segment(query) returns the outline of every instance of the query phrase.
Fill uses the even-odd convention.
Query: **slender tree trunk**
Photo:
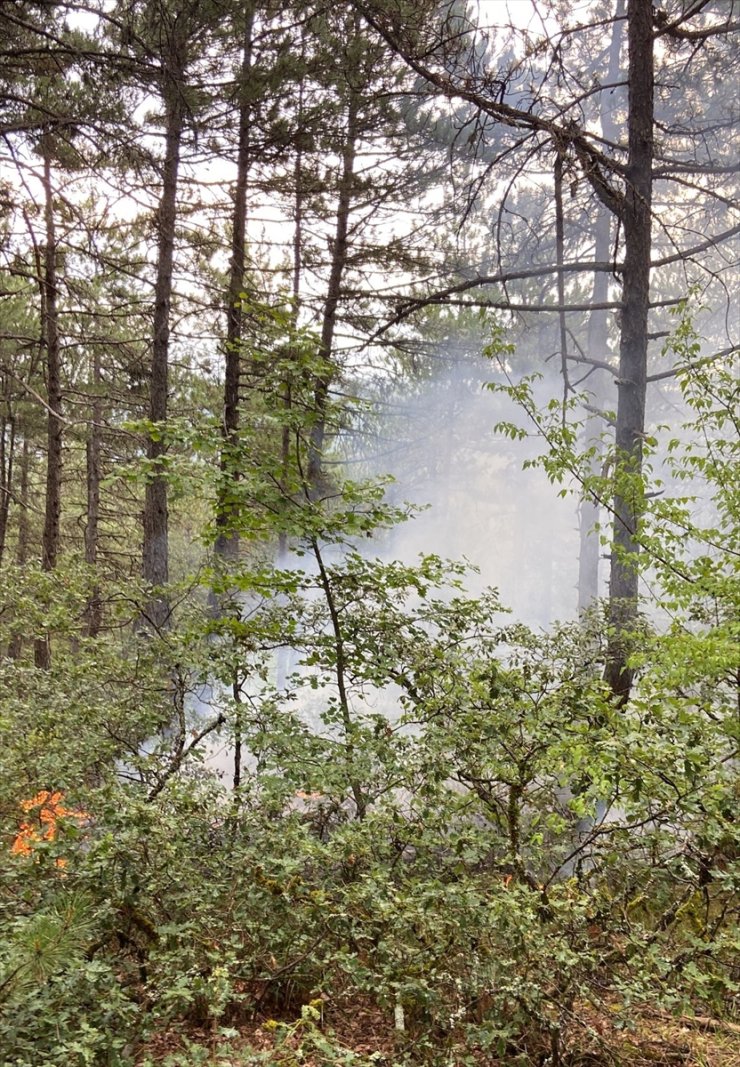
[[[600,538],[596,528],[600,518],[599,502],[595,494],[587,492],[582,498],[579,510],[579,531],[580,541],[578,587],[578,613],[583,614],[599,597]],[[603,472],[606,451],[602,436],[605,421],[600,413],[605,406],[605,371],[596,367],[590,377],[591,403],[594,409],[585,422],[584,445],[593,450],[590,468],[591,476],[598,477]],[[608,361],[608,313],[600,310],[590,313],[588,322],[587,353],[590,358],[602,361]],[[606,84],[613,85],[618,82],[621,67],[622,21],[626,0],[618,0],[610,45]],[[594,229],[594,259],[598,262],[607,261],[611,250],[612,216],[598,201],[595,206],[597,213]],[[615,117],[615,104],[608,105],[602,93],[600,115],[602,133],[606,140],[617,143],[619,132]],[[592,300],[596,306],[608,300],[609,276],[604,272],[594,272]],[[613,100],[616,89],[609,91]]]
[[[30,554],[30,526],[28,517],[29,497],[30,451],[28,433],[21,427],[23,441],[20,458],[20,470],[18,494],[18,538],[16,550],[16,562],[19,568],[23,568],[27,562]],[[19,633],[15,633],[9,644],[8,654],[13,659],[18,659],[22,653],[23,645],[23,636]]]
[[[326,300],[324,306],[319,354],[326,367],[317,380],[314,393],[314,418],[309,438],[307,474],[309,490],[314,493],[319,493],[322,474],[322,463],[326,429],[327,404],[333,369],[330,364],[334,346],[335,329],[343,275],[347,264],[349,219],[354,188],[354,169],[358,134],[359,94],[350,88],[348,101],[346,135],[342,158],[342,172],[340,181],[335,231]]]
[[[250,3],[245,11],[245,19],[240,84],[239,129],[236,182],[232,230],[230,273],[228,293],[223,422],[222,431],[224,441],[220,464],[222,482],[217,506],[215,554],[223,561],[236,560],[239,548],[239,536],[233,529],[234,509],[229,503],[230,483],[239,477],[234,453],[238,443],[239,419],[239,388],[243,323],[241,302],[246,264],[246,231],[248,180],[251,161],[251,122],[250,79],[252,67],[254,10]]]
[[[61,373],[58,309],[57,250],[51,179],[51,165],[50,150],[48,146],[44,150],[44,170],[45,224],[46,236],[44,256],[44,328],[46,356],[47,396],[48,409],[47,418],[47,468],[44,525],[42,539],[42,561],[44,569],[52,570],[57,562],[60,536],[62,453],[63,427],[62,412]]]
[[[3,407],[2,425],[0,429],[0,566],[4,558],[10,512],[10,505],[13,493],[13,482],[15,455],[16,423],[9,392],[9,383],[4,376],[5,393]]]
[[[184,121],[184,106],[181,90],[181,77],[174,77],[164,90],[166,123],[165,134],[166,145],[161,198],[157,215],[158,247],[154,308],[149,418],[163,429],[168,416],[168,384],[170,320],[179,162]],[[151,586],[163,589],[169,578],[168,531],[168,496],[167,481],[162,466],[166,445],[158,434],[149,438],[147,445],[147,457],[152,468],[146,487],[144,512],[143,577]],[[156,629],[167,625],[169,605],[165,594],[161,592],[147,605],[146,618]]]
[[[96,568],[98,557],[102,437],[101,428],[103,409],[101,390],[101,375],[100,348],[96,344],[94,348],[92,374],[93,397],[89,433],[86,450],[87,466],[87,521],[85,531],[85,559],[90,568]],[[87,625],[88,635],[92,637],[97,635],[100,629],[102,620],[102,606],[99,587],[96,583],[89,601],[87,611]]]
[[[638,544],[637,530],[643,511],[642,474],[647,368],[649,293],[650,279],[652,166],[653,160],[653,33],[651,0],[628,0],[629,87],[628,122],[629,153],[624,206],[622,216],[625,244],[622,321],[620,343],[616,438],[616,481],[609,595],[610,637],[606,677],[615,695],[624,703],[629,697],[634,674],[627,665],[629,653],[629,635],[636,621],[638,598]]]
[[[340,718],[344,734],[344,752],[347,762],[347,768],[350,787],[356,808],[356,817],[360,820],[364,819],[367,811],[368,803],[361,780],[357,776],[354,764],[357,749],[356,728],[351,709],[347,684],[347,660],[343,628],[331,581],[326,568],[318,540],[311,538],[312,552],[317,565],[320,580],[331,622],[331,629],[334,645],[334,670],[340,713]]]
[[[581,499],[579,511],[579,534],[580,542],[578,584],[578,612],[582,615],[599,597],[599,569],[601,548],[599,535],[595,528],[600,520],[600,508],[598,498],[588,490]],[[604,371],[596,368],[591,376],[590,402],[594,410],[586,419],[584,434],[584,445],[593,450],[590,465],[590,473],[594,478],[600,475],[604,467],[605,447],[602,438],[604,419],[600,412],[604,404]],[[589,316],[587,340],[587,352],[591,359],[606,360],[608,356],[608,325],[606,312],[592,311]],[[599,207],[595,228],[595,260],[600,261],[607,259],[610,250],[611,216],[604,207]],[[601,271],[594,274],[592,297],[593,303],[604,303],[608,296],[608,276]]]
[[[299,323],[303,253],[304,190],[303,183],[303,152],[300,139],[302,131],[304,87],[302,79],[299,87],[298,100],[298,126],[299,134],[294,165],[294,205],[293,210],[294,222],[292,251],[293,255],[291,287],[292,303],[292,325],[295,333]],[[283,383],[283,404],[285,416],[281,437],[281,464],[283,491],[286,495],[291,492],[290,481],[290,461],[292,428],[289,416],[293,402],[291,372],[289,371]],[[287,562],[288,536],[284,529],[279,532],[278,549],[278,566],[284,566]]]
[[[61,494],[63,435],[60,345],[58,311],[57,247],[51,171],[51,147],[45,134],[42,144],[45,233],[45,243],[43,261],[43,316],[46,357],[47,413],[47,459],[44,525],[42,536],[42,568],[49,572],[56,567],[60,542]],[[36,639],[35,648],[35,661],[37,666],[48,669],[51,663],[51,651],[48,637]]]
[[[242,780],[242,759],[243,727],[242,706],[243,700],[239,680],[235,679],[232,686],[232,696],[236,710],[234,730],[234,752],[232,785],[235,792],[239,790]]]
[[[293,264],[292,277],[292,321],[294,332],[298,326],[300,306],[300,292],[302,268],[303,232],[303,155],[300,145],[297,149],[294,170],[295,195],[294,200]],[[290,474],[291,428],[289,416],[293,401],[291,375],[289,371],[283,383],[283,404],[285,415],[281,437],[281,462],[283,490],[286,494],[290,492]],[[285,531],[281,531],[279,535],[278,561],[281,566],[287,556],[288,539]],[[302,85],[299,96],[302,101]]]
[[[566,416],[566,404],[570,390],[568,360],[567,325],[565,307],[565,281],[564,272],[560,270],[557,277],[558,302],[560,307],[558,318],[561,375],[563,386],[563,399],[562,416],[564,421]],[[555,159],[554,172],[554,195],[556,215],[556,262],[561,268],[564,263],[564,249],[565,245],[564,228],[563,191],[564,150],[558,145]]]
[[[22,433],[23,441],[21,453],[18,501],[19,505],[18,536],[16,555],[16,562],[20,568],[26,565],[30,554],[29,492],[30,470],[30,453],[29,436],[25,429]]]
[[[239,91],[239,127],[237,157],[237,174],[232,222],[230,271],[227,299],[224,398],[222,433],[223,440],[220,463],[220,482],[216,513],[217,534],[214,549],[216,559],[225,564],[237,560],[239,552],[239,536],[233,525],[238,514],[230,498],[239,475],[236,451],[238,446],[240,418],[239,388],[242,353],[243,324],[242,297],[246,264],[246,234],[252,125],[250,85],[253,57],[254,6],[249,2],[245,7]],[[236,678],[233,684],[234,707],[233,788],[236,792],[241,785],[243,718],[240,688]],[[216,616],[222,611],[215,593],[211,599],[211,608]]]
[[[303,199],[304,195],[303,184],[303,152],[300,142],[297,147],[294,169],[294,184],[295,188],[294,211],[292,289],[294,320],[297,324],[300,299],[301,283],[303,264],[303,218],[304,214]],[[302,82],[299,88],[298,117],[299,129],[302,122],[304,88]]]
[[[303,112],[304,88],[301,80],[298,103],[298,123],[299,135],[294,166],[294,212],[292,283],[292,324],[295,332],[299,323],[303,251],[304,188],[303,177],[303,153],[300,140]],[[292,494],[291,477],[291,448],[293,429],[289,415],[293,404],[292,373],[290,367],[283,383],[283,396],[284,420],[281,437],[281,469],[282,491],[286,498]],[[281,691],[286,683],[290,662],[290,648],[281,645],[276,654],[276,688]],[[289,537],[284,528],[279,531],[278,538],[277,567],[282,568],[288,567]]]

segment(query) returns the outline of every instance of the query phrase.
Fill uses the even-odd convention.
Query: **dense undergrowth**
[[[13,609],[2,614],[6,646],[22,634],[29,651],[3,660],[0,771],[4,861],[0,865],[0,1064],[16,1067],[220,1062],[238,1034],[267,1024],[268,1046],[233,1052],[233,1062],[284,1064],[579,1064],[620,1061],[594,1019],[627,1032],[646,1011],[731,1018],[738,993],[738,873],[737,444],[723,430],[702,459],[701,475],[716,488],[711,522],[684,535],[689,500],[660,501],[644,530],[674,621],[658,633],[646,619],[631,637],[637,682],[629,704],[619,707],[603,681],[607,629],[600,615],[538,635],[508,619],[493,593],[468,597],[462,568],[428,555],[411,568],[355,549],[393,516],[378,491],[347,484],[331,504],[291,501],[292,564],[275,568],[249,553],[227,576],[205,573],[173,593],[174,625],[145,637],[131,633],[146,591],[107,588],[108,629],[87,639],[80,626],[95,581],[80,564],[52,577],[26,569],[15,578]],[[332,1034],[332,1022],[354,1012],[387,1020],[384,1041],[362,1053]],[[697,409],[705,438],[732,409],[732,385],[717,382],[724,403]],[[46,631],[53,635],[54,670],[33,667],[30,643]],[[229,754],[228,775],[219,778],[212,763],[221,748]],[[179,1050],[157,1054],[162,1035]]]
[[[3,862],[3,1062],[16,1065],[135,1062],[138,1042],[174,1027],[236,1028],[256,1017],[289,1019],[313,1002],[344,1008],[369,1000],[390,1016],[402,1012],[397,1062],[456,1063],[477,1049],[523,1064],[543,1043],[567,1057],[569,1031],[589,1005],[628,1022],[634,1007],[647,1001],[666,1010],[728,1012],[736,991],[737,794],[728,729],[736,696],[718,675],[704,695],[665,694],[659,640],[653,650],[659,665],[647,672],[629,709],[613,709],[598,672],[598,648],[574,628],[541,640],[516,627],[487,632],[483,602],[430,599],[427,592],[416,613],[444,614],[446,629],[433,635],[418,619],[396,638],[392,664],[406,711],[393,723],[377,714],[320,737],[279,701],[242,715],[241,734],[259,754],[232,795],[195,761],[168,778],[164,755],[139,758],[161,763],[146,789],[115,778],[80,788],[76,763],[89,755],[68,735],[57,754],[48,752],[53,720],[36,716],[14,768],[15,790],[34,754],[58,761],[54,779],[75,794],[76,815],[59,818],[57,834]],[[13,832],[13,804],[5,797],[6,827]]]

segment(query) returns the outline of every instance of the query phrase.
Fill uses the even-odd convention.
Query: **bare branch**
[[[712,363],[718,360],[737,353],[739,351],[738,346],[730,346],[720,351],[701,358],[689,364],[683,364],[677,365],[666,371],[647,376],[647,382],[650,383],[676,377],[677,374],[690,369],[693,370]]]

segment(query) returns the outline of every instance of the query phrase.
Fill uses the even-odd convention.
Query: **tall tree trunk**
[[[246,229],[248,180],[251,161],[251,116],[250,79],[252,67],[254,10],[250,3],[243,14],[245,18],[239,92],[239,129],[237,171],[232,228],[231,254],[228,296],[223,419],[222,432],[224,441],[220,464],[222,481],[216,513],[217,536],[215,546],[216,556],[224,561],[237,559],[239,543],[238,535],[232,528],[234,513],[229,503],[230,489],[229,483],[239,476],[234,454],[238,442],[239,420],[239,388],[243,323],[241,302],[246,264]]]
[[[101,392],[101,376],[100,347],[95,345],[93,351],[92,382],[93,396],[90,425],[86,451],[87,467],[87,521],[85,531],[85,560],[91,569],[96,568],[98,557],[99,524],[100,510],[101,455],[102,437],[101,426],[103,411],[103,404]],[[97,635],[100,629],[102,620],[102,605],[97,579],[87,607],[87,625],[88,635],[92,637]]]
[[[579,511],[579,530],[578,611],[581,615],[592,606],[599,596],[600,537],[595,528],[600,518],[599,499],[587,490],[581,499]],[[590,390],[590,401],[594,411],[587,417],[584,430],[584,446],[593,450],[590,462],[590,475],[598,478],[604,467],[605,448],[602,438],[604,420],[601,410],[604,405],[604,371],[596,367],[590,377],[594,383]],[[590,359],[606,360],[608,356],[608,329],[607,312],[593,311],[589,316],[587,339],[587,352]],[[598,211],[595,228],[595,259],[600,262],[607,258],[610,250],[611,216],[604,207],[596,207]],[[608,274],[598,271],[594,276],[592,299],[594,303],[604,303],[608,297]]]
[[[578,612],[582,615],[599,597],[600,538],[595,528],[600,520],[600,506],[596,495],[587,492],[582,498],[579,513],[579,531],[580,541],[578,587]],[[584,445],[593,450],[590,466],[591,475],[598,478],[604,470],[605,447],[602,437],[604,422],[601,412],[605,406],[605,371],[596,367],[591,376],[591,403],[594,409],[585,422]],[[590,359],[608,362],[608,312],[596,310],[589,314],[587,342],[587,353]],[[615,85],[619,80],[623,23],[625,0],[618,0],[610,45],[606,85]],[[611,214],[598,201],[595,206],[597,214],[594,229],[594,259],[598,262],[605,262],[610,255],[612,237]],[[602,134],[606,140],[615,144],[618,140],[619,131],[615,118],[615,104],[608,105],[602,93],[600,112]],[[608,299],[609,276],[604,272],[594,272],[592,299],[595,306],[605,303]],[[613,100],[616,89],[610,91]]]
[[[47,459],[44,525],[42,536],[42,568],[47,571],[53,570],[57,562],[60,540],[61,493],[63,433],[60,344],[58,310],[57,246],[54,212],[49,135],[45,134],[42,140],[45,237],[43,264],[43,322],[46,357],[47,413]],[[37,666],[48,669],[51,662],[49,636],[35,640],[35,661]]]
[[[304,82],[302,77],[299,87],[297,116],[298,136],[294,166],[293,244],[292,249],[293,254],[291,288],[292,302],[292,325],[296,337],[300,313],[301,285],[303,265],[303,241],[304,197],[302,132],[304,95]],[[282,491],[286,498],[292,494],[291,461],[291,449],[293,429],[290,416],[293,403],[292,372],[289,367],[284,380],[282,398],[284,418],[281,436],[281,469]],[[286,683],[290,661],[290,649],[286,646],[279,646],[276,657],[276,688],[281,691]],[[289,538],[287,530],[281,527],[278,536],[277,567],[284,568],[288,567]]]
[[[342,170],[339,187],[336,222],[327,292],[323,313],[319,354],[326,368],[318,377],[314,392],[314,414],[309,439],[307,474],[309,491],[316,493],[320,491],[323,453],[325,441],[327,406],[333,370],[331,364],[338,307],[341,294],[342,280],[347,261],[349,220],[354,186],[354,169],[358,134],[359,94],[350,87],[347,109],[346,135],[342,157]]]
[[[299,87],[297,117],[298,137],[294,167],[293,241],[292,246],[293,259],[291,284],[292,306],[292,328],[297,334],[300,312],[301,284],[303,265],[303,243],[304,197],[302,132],[304,95],[304,81],[302,77]],[[289,415],[293,403],[292,376],[289,370],[283,383],[283,404],[285,416],[281,436],[281,474],[284,494],[290,494],[290,460],[292,431]],[[288,536],[286,530],[281,530],[278,539],[278,566],[287,566]]]
[[[25,567],[30,554],[30,526],[28,517],[29,499],[30,451],[28,432],[21,426],[21,434],[23,441],[20,459],[20,469],[18,493],[18,537],[16,549],[16,562],[19,568]],[[18,659],[22,653],[23,645],[23,635],[18,631],[12,638],[9,644],[8,653],[12,659]]]
[[[2,424],[0,428],[0,566],[4,558],[10,512],[10,505],[13,493],[13,480],[15,456],[16,422],[11,400],[9,382],[7,376],[3,375],[4,392],[3,403]]]
[[[30,472],[30,446],[28,433],[23,427],[22,432],[23,443],[21,453],[18,501],[19,506],[18,535],[16,554],[16,562],[20,568],[26,565],[30,554],[29,492]]]
[[[606,678],[615,695],[623,702],[629,698],[634,674],[627,664],[629,653],[629,635],[636,621],[638,598],[638,527],[643,511],[642,475],[647,365],[651,238],[651,198],[652,188],[654,93],[654,45],[651,0],[627,0],[629,60],[628,85],[628,136],[629,152],[622,222],[625,242],[622,321],[620,342],[617,418],[614,523],[611,557],[609,602],[610,637]]]
[[[230,272],[227,298],[224,397],[220,467],[221,478],[216,508],[216,523],[217,533],[214,550],[217,559],[223,563],[236,562],[239,552],[239,534],[234,528],[234,519],[239,517],[231,500],[232,484],[240,477],[236,454],[240,421],[239,383],[242,358],[243,317],[242,300],[246,262],[246,230],[248,206],[248,185],[251,162],[252,115],[250,82],[253,60],[254,5],[250,2],[245,5],[241,64],[239,86],[239,113],[236,182],[232,223]],[[234,701],[233,788],[236,792],[241,785],[242,767],[243,718],[240,686],[236,677],[232,686]],[[211,608],[216,616],[221,610],[216,594],[211,595]]]
[[[158,248],[154,306],[149,418],[163,429],[168,416],[168,386],[170,319],[179,164],[184,121],[184,107],[181,77],[174,75],[164,87],[165,117],[165,153],[162,190],[157,216]],[[162,589],[169,580],[168,528],[168,487],[162,465],[166,444],[159,433],[148,438],[147,457],[150,462],[150,472],[146,487],[144,512],[143,577],[152,586]],[[146,618],[156,629],[166,626],[169,614],[169,605],[165,594],[161,592],[147,605]]]

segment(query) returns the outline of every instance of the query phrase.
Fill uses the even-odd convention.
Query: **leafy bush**
[[[631,661],[638,679],[629,705],[617,707],[603,681],[606,627],[600,615],[542,636],[507,620],[493,590],[473,599],[464,592],[464,568],[427,555],[414,567],[370,558],[356,547],[357,538],[400,516],[383,506],[380,492],[349,484],[329,505],[306,499],[291,508],[292,566],[272,567],[251,554],[231,573],[212,576],[222,607],[214,613],[196,582],[184,595],[173,630],[145,641],[109,633],[59,646],[52,675],[19,658],[3,662],[2,816],[7,847],[1,882],[0,1047],[8,1067],[133,1064],[149,1031],[190,1032],[189,1063],[252,1018],[275,1018],[273,1059],[244,1051],[246,1063],[365,1063],[328,1034],[331,1013],[371,1000],[389,1021],[397,1063],[464,1063],[477,1052],[510,1063],[575,1062],[578,1035],[603,1005],[624,1025],[645,1000],[671,1011],[729,1011],[737,994],[738,796],[736,490],[735,451],[720,435],[736,390],[718,376],[708,409],[703,385],[696,415],[713,444],[702,460],[693,452],[686,462],[718,490],[710,523],[691,532],[713,557],[695,551],[680,559],[676,524],[689,522],[685,504],[661,499],[643,533],[677,616],[663,634],[643,620]],[[86,819],[62,819],[53,840],[37,835],[26,855],[11,855],[26,801],[41,789],[59,791]],[[208,763],[218,746],[238,754],[235,790],[227,789]],[[72,583],[60,633],[84,610],[86,586]]]

